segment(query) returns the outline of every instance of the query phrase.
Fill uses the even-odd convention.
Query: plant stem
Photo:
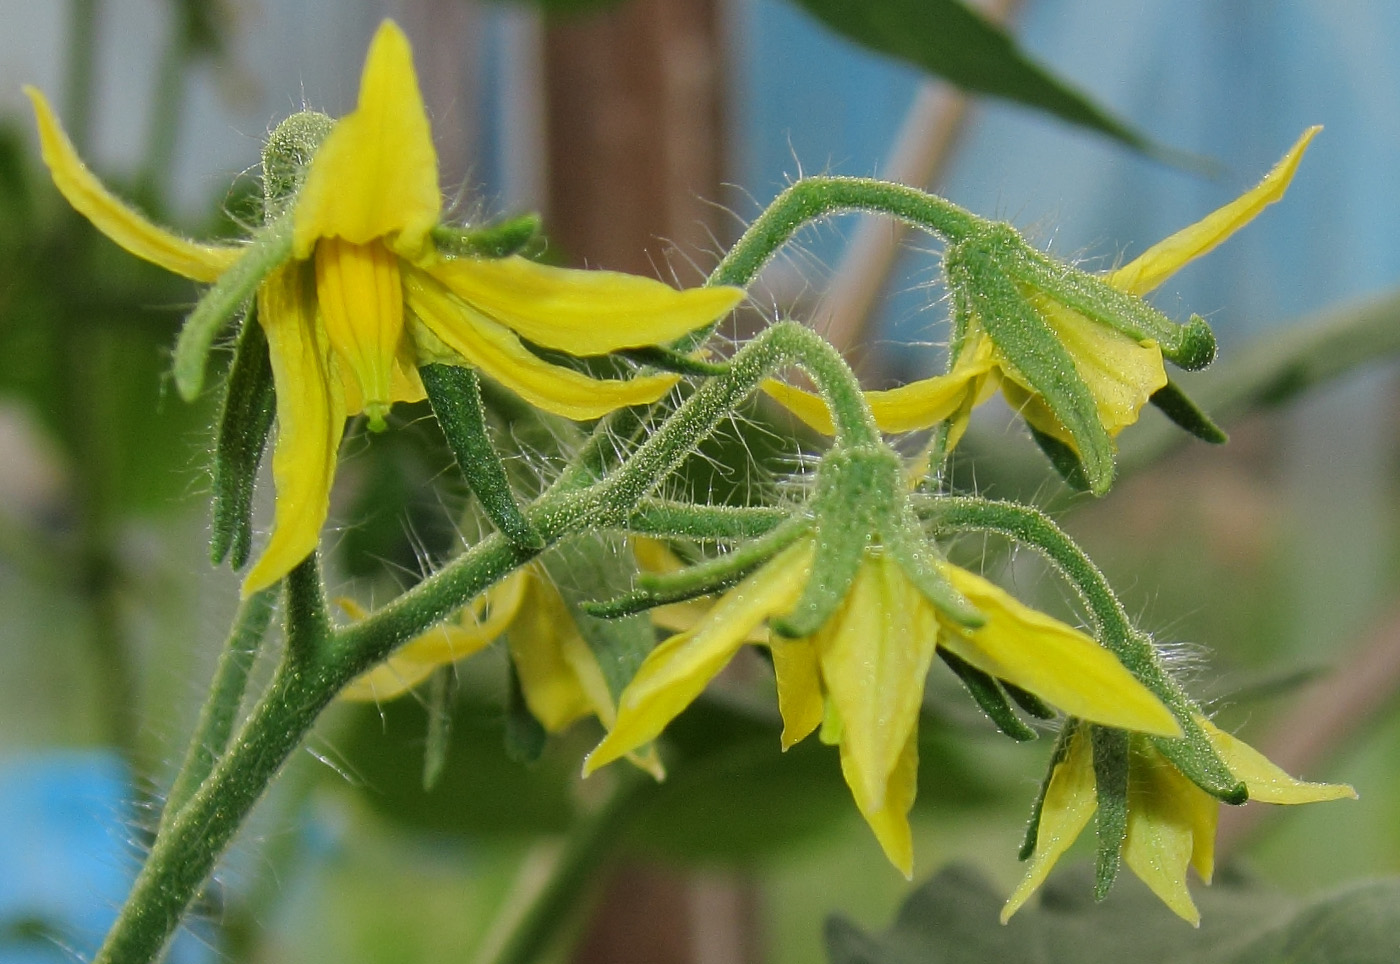
[[[65,124],[70,139],[81,154],[89,154],[91,129],[97,30],[99,15],[99,0],[70,0],[69,46],[65,97],[67,101]]]
[[[887,215],[936,235],[949,243],[961,242],[975,232],[984,220],[940,197],[915,188],[876,179],[821,176],[802,179],[781,193],[743,234],[709,277],[707,284],[746,285],[800,227],[817,219],[841,213],[860,211]]]
[[[574,828],[557,858],[544,885],[517,916],[504,939],[482,959],[482,964],[528,964],[541,958],[570,918],[570,910],[589,886],[602,880],[602,865],[653,782],[632,767],[619,771],[619,783],[601,808]]]
[[[160,821],[162,831],[206,778],[227,747],[245,691],[249,672],[259,651],[274,608],[276,591],[268,588],[244,601],[235,617],[234,625],[218,662],[208,698],[203,708],[182,765],[170,789]]]

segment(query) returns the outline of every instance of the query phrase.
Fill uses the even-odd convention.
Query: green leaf
[[[797,0],[798,4],[833,29],[856,42],[941,77],[969,91],[1000,97],[1054,115],[1067,122],[1095,130],[1149,155],[1165,157],[1169,154],[1031,58],[1005,30],[959,0]]]
[[[911,893],[892,927],[882,935],[869,934],[838,915],[828,919],[825,937],[831,964],[969,964],[1013,961],[1040,964],[1225,964],[1389,964],[1400,959],[1400,878],[1360,883],[1305,902],[1286,897],[1258,884],[1223,872],[1215,886],[1194,891],[1203,916],[1198,930],[1171,914],[1137,879],[1123,881],[1103,904],[1092,901],[1092,869],[1082,866],[1055,873],[1043,888],[1038,903],[1022,908],[1005,927],[997,923],[1003,897],[974,870],[953,865]]]

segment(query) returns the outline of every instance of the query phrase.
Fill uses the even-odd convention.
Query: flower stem
[[[747,285],[774,254],[801,227],[814,220],[840,213],[861,211],[887,215],[928,231],[951,243],[963,240],[975,232],[984,221],[945,199],[918,189],[877,179],[821,176],[799,180],[780,194],[750,226],[711,274],[707,284]]]
[[[70,0],[69,50],[67,66],[65,124],[70,138],[77,149],[84,154],[89,153],[91,128],[97,31],[99,16],[99,0]]]

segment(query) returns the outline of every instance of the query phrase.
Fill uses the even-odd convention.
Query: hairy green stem
[[[166,800],[160,823],[162,829],[169,823],[209,774],[227,747],[245,692],[249,673],[263,642],[275,606],[276,590],[270,587],[243,601],[236,615],[233,627],[216,667],[214,678],[181,767],[174,780]]]
[[[945,242],[955,243],[965,239],[987,222],[945,199],[911,187],[870,178],[818,176],[799,180],[780,194],[750,226],[709,277],[707,284],[748,285],[767,262],[802,226],[820,218],[846,212],[867,212],[890,216],[941,237]]]

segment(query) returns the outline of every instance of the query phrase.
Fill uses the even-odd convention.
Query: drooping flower
[[[655,401],[675,383],[672,375],[647,375],[625,380],[596,379],[542,359],[523,343],[582,356],[666,343],[719,318],[739,301],[740,290],[720,287],[679,291],[654,280],[612,272],[556,269],[516,256],[489,258],[457,255],[434,240],[442,208],[435,151],[406,36],[390,21],[383,22],[369,47],[356,109],[336,122],[314,153],[289,213],[289,230],[269,234],[285,249],[259,270],[244,257],[256,246],[204,244],[186,240],[145,220],[111,194],[84,166],[41,93],[26,87],[36,112],[44,159],[61,194],[101,231],[136,256],[199,282],[222,282],[237,270],[254,271],[258,320],[267,337],[278,404],[273,464],[277,512],[269,542],[242,584],[245,595],[276,582],[314,549],[325,517],[345,418],[363,412],[377,430],[393,404],[425,397],[417,366],[432,363],[469,366],[490,376],[539,408],[577,420],[595,418],[621,407]],[[177,365],[177,381],[186,393],[197,391],[203,367],[182,373]]]
[[[1174,913],[1196,926],[1201,919],[1185,883],[1189,865],[1207,885],[1211,881],[1214,863],[1214,841],[1220,801],[1192,782],[1143,736],[1129,736],[1127,833],[1122,846],[1122,860]],[[1055,763],[1041,804],[1034,850],[1029,856],[1027,874],[1002,909],[1001,920],[1006,922],[1044,882],[1051,869],[1088,824],[1098,806],[1090,727],[1078,724],[1061,758]],[[1217,754],[1237,779],[1245,784],[1250,800],[1278,804],[1299,804],[1355,797],[1355,791],[1348,785],[1311,783],[1294,779],[1244,742],[1200,717],[1197,721]]]
[[[946,616],[917,587],[891,553],[870,547],[836,613],[813,635],[793,639],[772,634],[768,643],[775,669],[784,750],[822,726],[823,737],[839,744],[843,773],[858,806],[891,862],[908,876],[912,871],[912,845],[907,815],[914,801],[917,770],[917,723],[925,679],[937,647],[943,647],[982,672],[1015,685],[1072,714],[1100,720],[1115,719],[1118,726],[1167,735],[1181,732],[1171,712],[1111,655],[1080,632],[1026,606],[977,575],[939,560],[941,574],[986,618],[984,624],[972,629]],[[785,615],[799,602],[812,570],[816,540],[803,536],[725,593],[693,627],[664,641],[649,655],[620,697],[616,722],[585,763],[587,773],[656,738],[698,695],[765,621]]]
[[[1132,324],[1115,325],[1113,306],[1106,303],[1101,312],[1093,306],[1097,281],[1114,292],[1140,299],[1185,265],[1215,248],[1284,194],[1311,139],[1320,128],[1310,128],[1257,186],[1198,222],[1159,242],[1133,261],[1096,279],[1040,257],[1026,261],[1035,271],[1011,271],[1011,291],[1062,347],[1088,392],[1103,430],[1111,437],[1136,421],[1142,408],[1168,382],[1159,340],[1131,332]],[[864,392],[880,429],[894,433],[926,429],[949,420],[948,446],[954,446],[966,429],[972,409],[1000,388],[1009,403],[1035,430],[1076,450],[1079,442],[1025,372],[1012,359],[988,319],[978,316],[984,304],[975,294],[965,315],[966,328],[955,341],[949,372],[891,389]],[[771,379],[763,388],[818,432],[833,433],[829,411],[820,397]],[[1192,359],[1193,367],[1209,361],[1209,355]]]
[[[595,715],[605,728],[615,723],[616,706],[602,671],[565,601],[541,565],[529,563],[474,599],[452,619],[407,642],[385,661],[352,681],[340,694],[343,700],[384,703],[412,690],[439,669],[466,660],[504,636],[526,706],[547,732],[558,733],[584,717]],[[657,757],[649,751],[630,757],[654,775],[661,776]],[[363,618],[367,613],[352,601],[342,600],[341,607],[354,618]]]

